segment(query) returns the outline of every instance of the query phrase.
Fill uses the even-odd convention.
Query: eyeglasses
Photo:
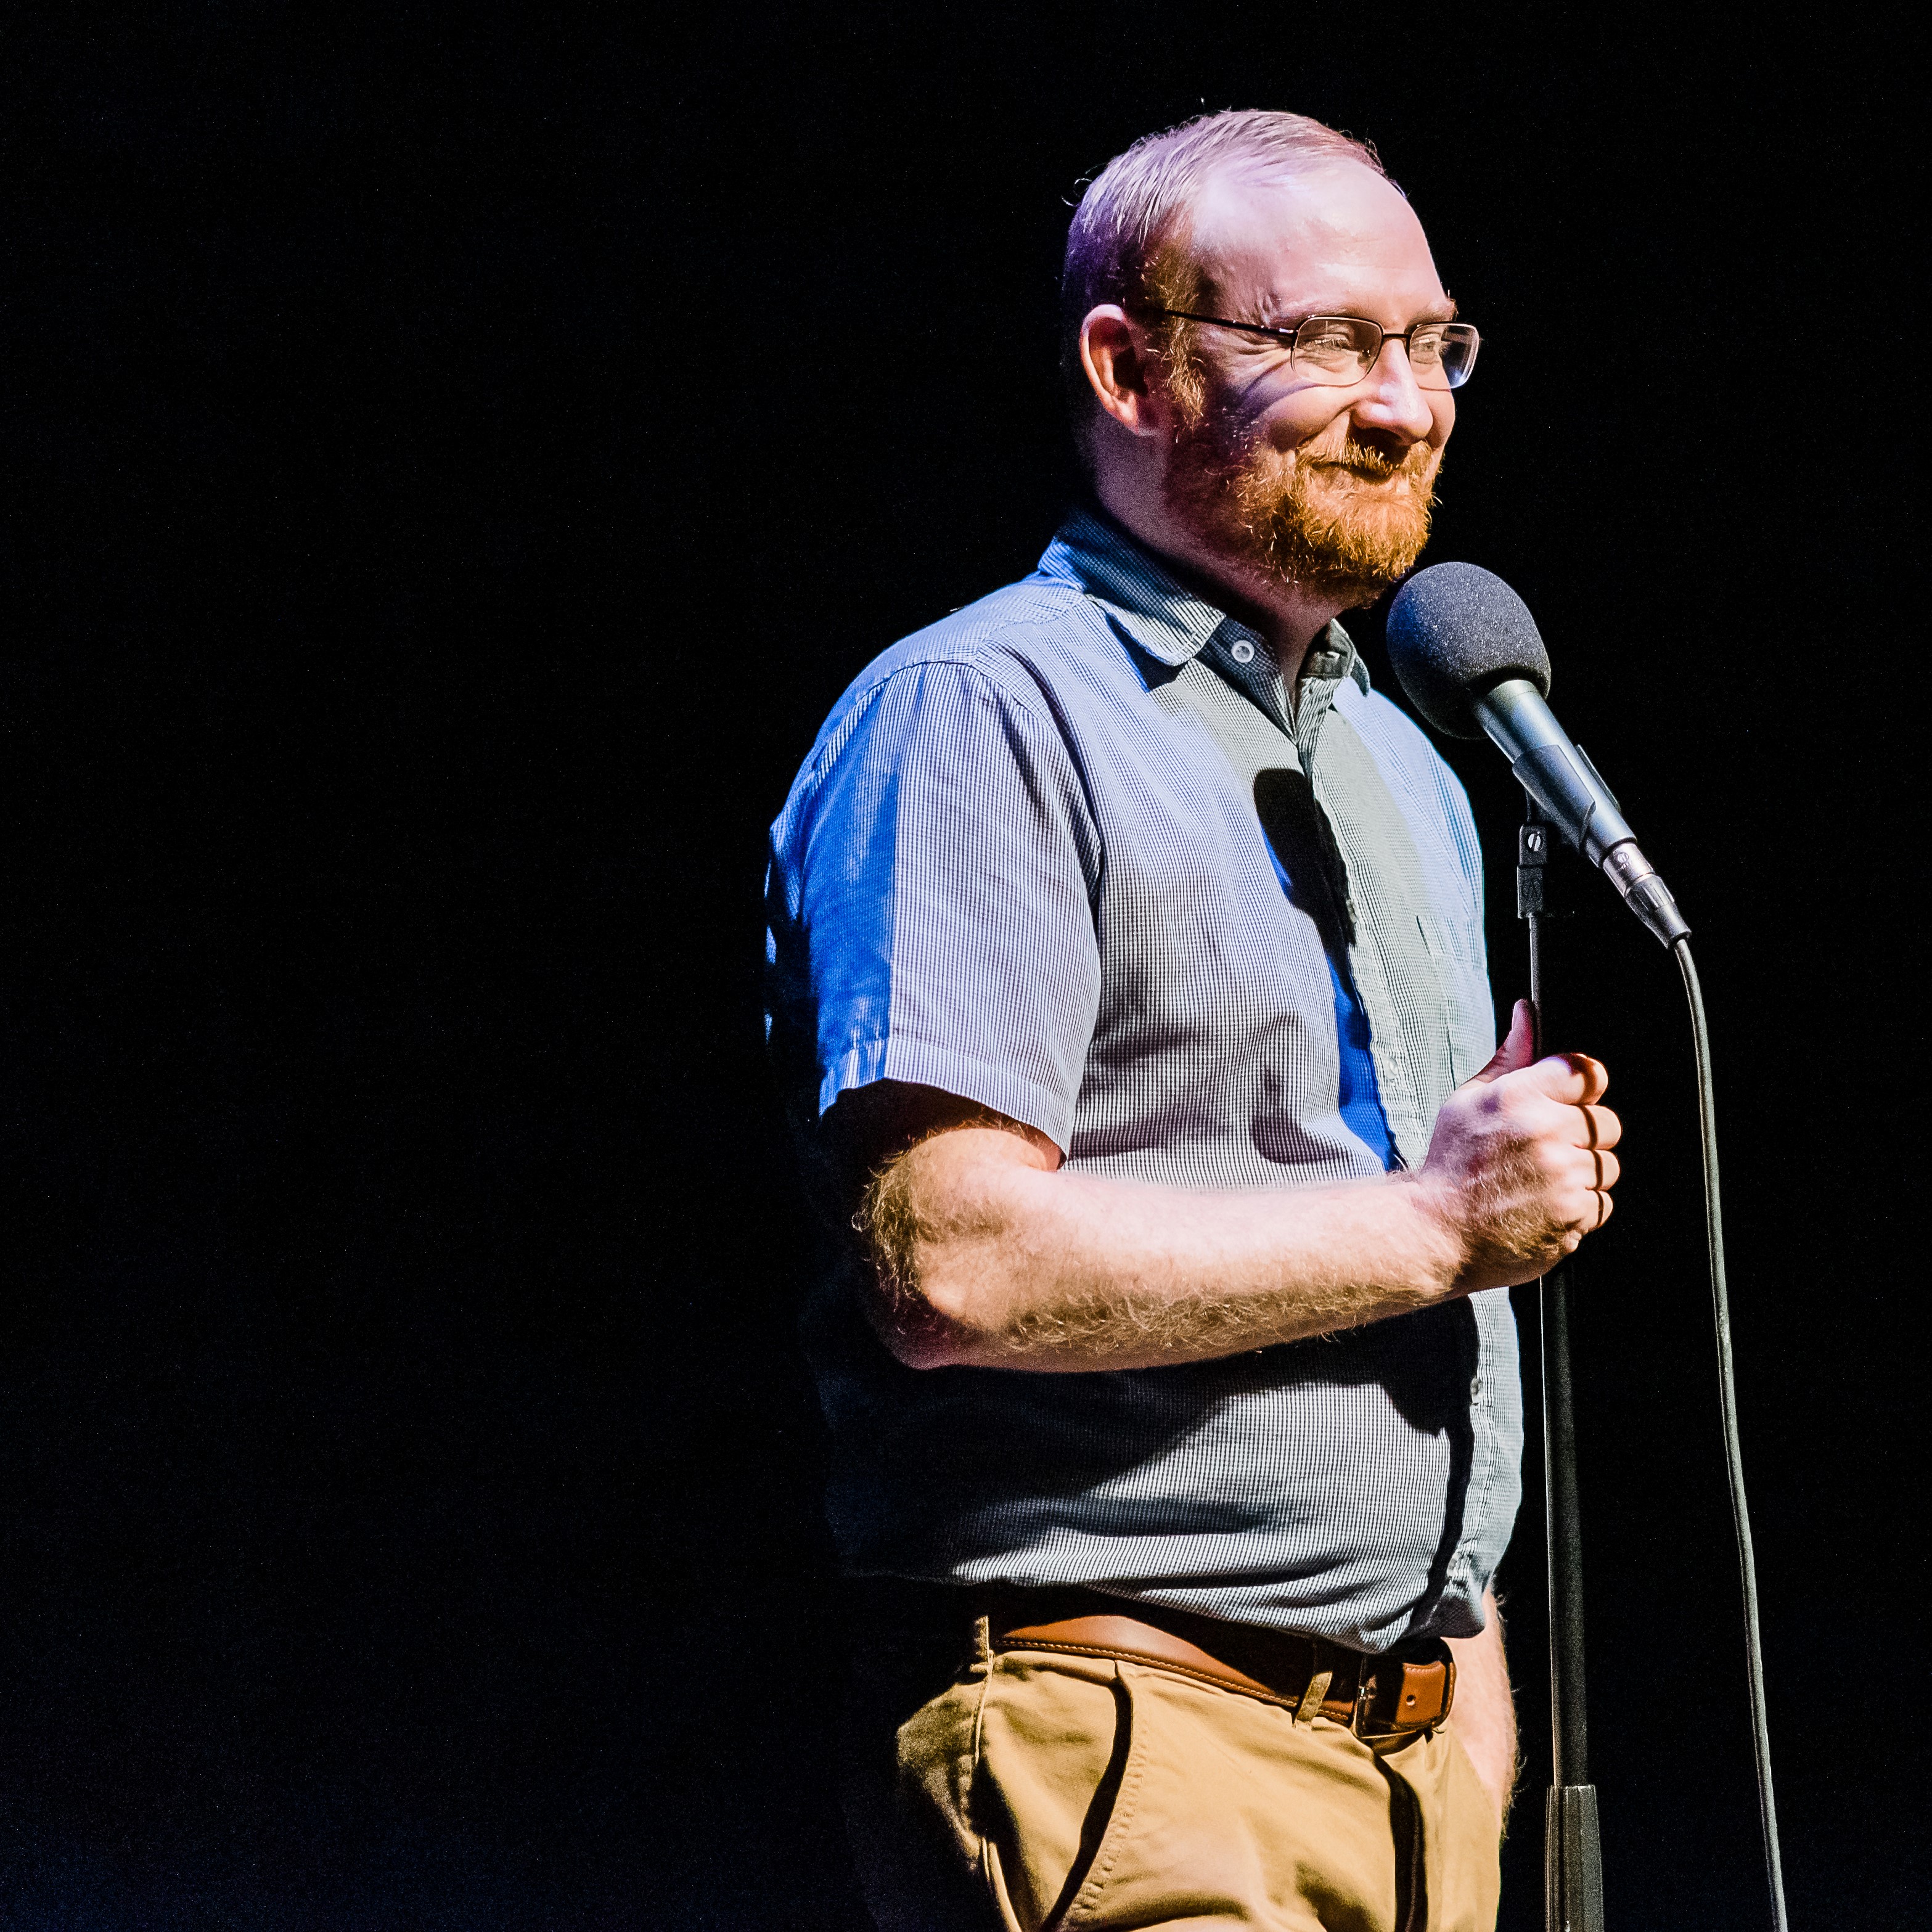
[[[1244,322],[1149,304],[1154,313],[1270,337],[1291,345],[1291,365],[1316,382],[1352,385],[1366,378],[1376,367],[1387,340],[1402,341],[1419,388],[1455,390],[1466,382],[1476,362],[1480,337],[1474,326],[1460,322],[1424,322],[1401,332],[1385,331],[1372,320],[1357,316],[1321,315],[1308,317],[1292,328]]]

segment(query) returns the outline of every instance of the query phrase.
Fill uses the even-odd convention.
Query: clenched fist
[[[1608,1084],[1603,1064],[1580,1053],[1552,1055],[1534,1061],[1530,1006],[1517,1002],[1510,1032],[1488,1066],[1449,1096],[1438,1115],[1426,1162],[1414,1178],[1430,1210],[1460,1246],[1465,1258],[1456,1286],[1462,1292],[1521,1283],[1543,1274],[1609,1218],[1619,1165],[1613,1149],[1622,1132],[1616,1114],[1598,1103]]]

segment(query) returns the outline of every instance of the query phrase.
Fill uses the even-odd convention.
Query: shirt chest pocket
[[[1461,1085],[1481,1069],[1493,1052],[1489,1023],[1487,984],[1484,962],[1455,941],[1448,928],[1431,910],[1423,909],[1415,914],[1416,928],[1423,951],[1430,963],[1435,982],[1434,1016],[1447,1049],[1450,1087]]]

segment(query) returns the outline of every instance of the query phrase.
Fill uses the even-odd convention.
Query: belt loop
[[[1332,1667],[1318,1670],[1310,1678],[1296,1707],[1294,1721],[1298,1725],[1311,1725],[1320,1712],[1335,1673]]]

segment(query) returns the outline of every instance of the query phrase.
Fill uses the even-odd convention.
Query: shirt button
[[[1472,1400],[1480,1400],[1483,1393],[1483,1383],[1480,1376],[1477,1376],[1472,1379],[1470,1392]]]
[[[1255,647],[1252,644],[1244,640],[1234,641],[1230,648],[1231,653],[1235,662],[1244,664],[1250,663],[1255,656]]]

